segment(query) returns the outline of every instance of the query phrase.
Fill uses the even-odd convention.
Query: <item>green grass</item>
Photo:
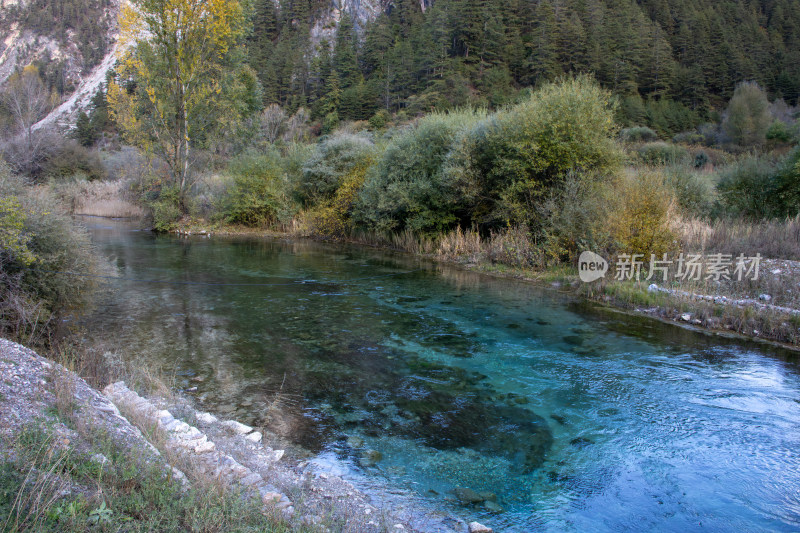
[[[159,464],[153,464],[116,446],[108,436],[99,433],[91,436],[91,453],[81,453],[43,424],[36,424],[25,429],[14,444],[15,460],[0,463],[0,531],[15,532],[29,531],[58,532],[112,531],[137,532],[164,531],[213,532],[282,532],[293,531],[288,523],[277,517],[264,516],[261,501],[233,492],[222,492],[213,487],[192,487],[187,489]],[[86,490],[64,496],[60,495],[64,478]],[[90,458],[97,452],[110,460],[104,464]]]

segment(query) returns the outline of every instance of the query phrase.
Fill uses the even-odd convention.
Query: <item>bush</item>
[[[88,234],[83,228],[76,226],[70,217],[59,214],[58,206],[47,197],[29,195],[19,180],[11,177],[6,166],[0,168],[0,334],[28,344],[46,344],[54,339],[65,315],[83,310],[90,304],[93,289],[98,285],[92,275],[100,273],[101,263],[93,248]]]
[[[631,127],[620,130],[620,139],[624,142],[650,142],[658,140],[658,135],[655,131],[648,127],[638,126]]]
[[[749,156],[722,170],[717,187],[722,214],[737,216],[755,220],[778,216],[782,210],[781,200],[778,194],[777,169],[775,162],[765,157]]]
[[[526,225],[535,231],[539,224],[535,207],[560,185],[569,173],[590,171],[602,174],[616,167],[620,160],[620,153],[615,142],[614,105],[609,93],[602,89],[589,76],[580,76],[555,83],[547,84],[532,94],[527,101],[482,121],[457,143],[451,158],[449,171],[464,190],[468,190],[475,201],[470,213],[470,223],[477,223],[489,228],[511,225]]]
[[[702,150],[695,155],[693,165],[696,169],[702,168],[709,164],[711,160],[707,153]]]
[[[780,213],[782,216],[795,217],[800,213],[800,148],[796,148],[782,163],[777,178],[779,195],[781,204]]]
[[[433,114],[421,119],[417,125],[397,135],[389,144],[377,164],[367,177],[357,203],[356,218],[372,229],[385,232],[407,230],[426,233],[438,233],[456,225],[459,221],[458,212],[464,208],[466,201],[451,176],[445,170],[445,164],[455,141],[472,127],[481,116],[471,112]]]
[[[176,223],[181,219],[183,212],[181,205],[180,192],[178,187],[173,185],[163,185],[160,189],[156,198],[148,203],[152,211],[153,229],[160,232],[168,232],[175,228]]]
[[[790,129],[783,121],[775,120],[769,127],[766,133],[766,139],[772,141],[780,143],[787,143],[792,141],[792,135]]]
[[[380,130],[386,127],[386,125],[391,121],[391,116],[388,111],[384,109],[380,109],[368,120],[370,127],[374,130]]]
[[[723,124],[723,128],[734,142],[743,146],[749,146],[762,144],[766,138],[766,134],[772,120],[769,110],[769,104],[766,94],[756,82],[742,82],[737,85],[728,106]]]
[[[601,177],[573,173],[568,175],[564,182],[540,208],[542,215],[542,243],[540,247],[544,262],[567,263],[576,263],[579,254],[587,249],[600,253],[609,247],[609,233],[607,225],[608,214],[608,206],[613,204],[609,195],[609,186]]]
[[[659,258],[666,253],[674,252],[678,247],[678,235],[671,225],[674,216],[675,198],[672,190],[660,172],[646,171],[636,174],[628,174],[620,176],[614,185],[613,192],[616,201],[609,213],[608,225],[617,253],[626,254],[642,254],[644,260],[649,260],[652,254]]]
[[[703,144],[705,141],[705,136],[695,131],[688,131],[679,133],[673,136],[672,141],[673,143],[678,144],[692,145]]]
[[[661,165],[683,164],[688,162],[690,156],[688,150],[684,147],[669,143],[659,141],[645,144],[637,148],[636,152],[640,161],[645,164],[658,166]]]
[[[289,208],[289,203],[286,192],[288,188],[280,158],[276,153],[259,154],[249,153],[235,159],[230,163],[228,171],[233,176],[233,185],[222,199],[220,205],[220,213],[226,222],[255,227],[266,227],[286,219]]]
[[[665,169],[664,174],[665,182],[674,193],[677,204],[685,214],[701,218],[710,214],[713,204],[714,190],[708,179],[704,175],[683,166],[674,166]]]
[[[68,140],[51,154],[47,158],[42,167],[42,174],[45,178],[57,180],[71,177],[76,174],[83,174],[90,180],[100,180],[105,178],[107,174],[102,162],[96,152],[89,150],[74,140]]]
[[[326,237],[342,239],[348,236],[354,228],[352,217],[353,209],[359,193],[371,164],[373,160],[369,159],[364,161],[353,167],[343,176],[342,184],[337,190],[333,198],[320,204],[311,214],[312,232]]]
[[[305,206],[310,207],[331,199],[344,182],[346,176],[357,167],[362,167],[374,159],[376,148],[368,136],[361,135],[341,133],[332,136],[317,144],[313,152],[303,166],[301,178],[296,189],[298,198]]]

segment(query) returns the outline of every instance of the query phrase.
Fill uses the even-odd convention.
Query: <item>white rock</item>
[[[688,313],[685,313],[681,315],[680,319],[687,322],[691,320],[692,315]]]
[[[261,442],[263,435],[258,431],[253,431],[253,432],[246,435],[245,438],[250,441],[257,443]]]
[[[211,424],[216,422],[219,420],[215,416],[209,413],[205,412],[200,412],[196,414],[196,418],[199,422],[207,424]]]
[[[177,433],[187,433],[191,430],[191,426],[190,426],[186,423],[182,421],[178,420],[178,422],[171,431],[173,431]]]
[[[253,431],[253,428],[251,427],[233,420],[225,421],[224,425],[236,433],[244,435]]]
[[[194,448],[195,453],[207,453],[213,451],[215,448],[215,443],[210,441],[205,442],[198,445]]]
[[[166,424],[162,424],[162,429],[163,429],[167,431],[174,431],[176,427],[178,427],[180,421],[173,419],[172,421]]]
[[[470,533],[493,533],[492,529],[477,522],[471,522],[468,527]]]
[[[401,524],[396,524],[393,526],[396,530],[400,531],[405,530],[405,526],[404,526]]]
[[[653,292],[657,292],[659,291],[659,287],[657,284],[653,283],[654,284],[649,285],[647,290],[652,293]]]
[[[772,298],[771,295],[767,294],[762,294],[758,296],[761,301],[769,302]]]
[[[278,461],[284,456],[285,452],[284,450],[278,450],[274,451],[273,459],[274,461]]]

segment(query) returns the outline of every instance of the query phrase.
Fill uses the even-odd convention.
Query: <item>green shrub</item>
[[[646,115],[646,123],[664,137],[668,138],[676,133],[693,129],[700,123],[700,116],[697,111],[686,106],[686,105],[668,98],[663,98],[659,99],[649,99],[646,103],[645,107]]]
[[[707,153],[703,151],[699,151],[695,156],[693,164],[694,168],[702,168],[711,162],[711,160]]]
[[[147,203],[152,211],[153,227],[156,231],[163,232],[167,232],[172,230],[181,218],[183,213],[181,206],[180,192],[178,187],[174,185],[165,185],[160,188],[155,199]]]
[[[451,155],[448,172],[454,176],[450,179],[475,200],[470,210],[470,222],[490,228],[511,225],[526,225],[535,231],[539,224],[536,208],[570,172],[606,172],[616,167],[620,160],[620,152],[615,142],[614,105],[609,94],[587,75],[545,85],[532,94],[528,100],[478,123],[469,133],[457,142]]]
[[[97,180],[104,179],[107,174],[102,162],[96,152],[89,150],[74,140],[68,140],[54,151],[46,160],[43,165],[42,174],[45,178],[56,180],[71,177],[76,174],[83,174],[90,180]]]
[[[690,157],[687,149],[681,146],[665,142],[658,142],[648,143],[641,146],[636,149],[637,156],[642,163],[650,165],[667,165],[687,163]]]
[[[766,139],[772,141],[782,143],[787,143],[792,141],[792,135],[789,127],[782,120],[774,120],[766,132]]]
[[[391,116],[388,111],[384,109],[380,109],[368,120],[370,127],[374,130],[380,130],[384,128],[388,124],[391,119]]]
[[[100,273],[102,263],[95,252],[86,229],[75,225],[70,217],[59,214],[59,206],[46,196],[30,194],[2,165],[0,169],[0,334],[28,344],[47,343],[56,335],[65,315],[83,310],[90,304],[93,290],[97,284],[92,275]]]
[[[229,223],[239,224],[255,227],[267,227],[285,219],[289,208],[289,202],[286,192],[288,188],[280,158],[276,153],[259,154],[255,153],[247,153],[235,159],[230,163],[228,171],[233,176],[233,185],[220,201],[220,215]]]
[[[336,129],[340,122],[340,119],[338,114],[335,110],[325,115],[322,124],[322,134],[330,134]]]
[[[356,167],[364,166],[368,162],[374,159],[376,148],[372,141],[365,135],[359,135],[342,133],[328,137],[318,144],[303,166],[301,178],[296,190],[298,199],[308,207],[314,206],[323,201],[330,200],[343,183],[345,177]]]
[[[471,111],[445,114],[433,114],[421,119],[417,125],[395,136],[389,144],[378,162],[366,179],[356,207],[356,218],[372,229],[380,231],[401,231],[407,229],[416,232],[437,233],[454,226],[458,221],[457,213],[465,204],[461,192],[445,170],[445,164],[455,141],[475,124],[481,116]]]
[[[619,137],[624,142],[650,142],[658,140],[658,135],[655,131],[648,127],[640,126],[635,126],[621,130]]]
[[[774,161],[765,157],[749,156],[737,162],[730,165],[721,171],[717,187],[722,214],[745,217],[754,220],[776,217],[783,211],[781,198],[778,193],[777,167]]]

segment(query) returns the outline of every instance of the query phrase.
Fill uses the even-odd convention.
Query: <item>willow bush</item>
[[[455,143],[473,127],[485,115],[481,112],[463,111],[450,113],[436,113],[423,118],[415,125],[395,136],[388,145],[374,167],[368,174],[357,203],[356,214],[358,221],[371,229],[381,232],[398,232],[409,230],[419,233],[438,234],[454,227],[461,221],[462,214],[468,209],[475,191],[463,190],[453,174],[446,171],[446,163]]]
[[[615,104],[610,95],[589,76],[578,76],[545,85],[530,95],[528,100],[490,117],[476,125],[451,154],[448,172],[462,188],[470,190],[475,201],[471,208],[471,222],[490,228],[516,224],[527,225],[534,231],[541,225],[536,208],[562,184],[570,172],[604,174],[615,170],[621,161],[620,151],[614,139],[617,131],[614,119]]]

